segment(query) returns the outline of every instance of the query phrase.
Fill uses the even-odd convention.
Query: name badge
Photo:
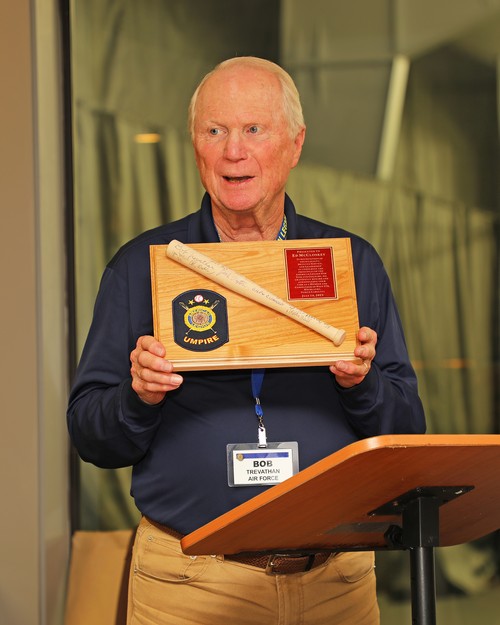
[[[268,486],[280,483],[296,474],[299,470],[298,447],[298,442],[284,442],[274,443],[270,442],[264,448],[258,444],[247,443],[243,444],[227,444],[228,485],[232,487],[251,486]]]

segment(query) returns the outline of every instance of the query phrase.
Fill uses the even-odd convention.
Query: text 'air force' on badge
[[[227,343],[229,338],[228,333],[227,304],[225,297],[211,290],[203,290],[197,289],[184,292],[175,298],[172,303],[174,339],[176,344],[190,351],[204,352],[214,350]]]

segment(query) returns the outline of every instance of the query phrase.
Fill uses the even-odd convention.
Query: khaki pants
[[[269,575],[262,569],[231,561],[221,556],[187,556],[182,553],[178,540],[163,532],[143,518],[137,532],[131,566],[127,625],[219,625],[223,623],[245,625],[379,625],[379,619],[374,568],[373,552],[341,553],[331,556],[327,562],[307,572],[282,575]]]

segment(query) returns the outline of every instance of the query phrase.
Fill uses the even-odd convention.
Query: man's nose
[[[227,159],[232,160],[241,160],[247,158],[247,152],[246,148],[245,139],[241,132],[235,129],[230,131],[227,136],[225,144],[224,155]]]

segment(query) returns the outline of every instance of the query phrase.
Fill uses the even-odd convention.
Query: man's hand
[[[143,402],[153,405],[162,401],[166,393],[179,387],[183,380],[180,375],[173,373],[172,363],[164,358],[166,353],[165,347],[152,336],[142,336],[137,340],[136,347],[130,354],[132,383],[132,388]]]
[[[373,330],[367,327],[363,327],[359,329],[358,336],[359,345],[354,349],[354,355],[362,359],[362,363],[358,364],[348,361],[339,360],[330,366],[330,371],[335,375],[337,383],[344,388],[350,388],[362,382],[370,370],[372,361],[376,353],[377,333]]]

